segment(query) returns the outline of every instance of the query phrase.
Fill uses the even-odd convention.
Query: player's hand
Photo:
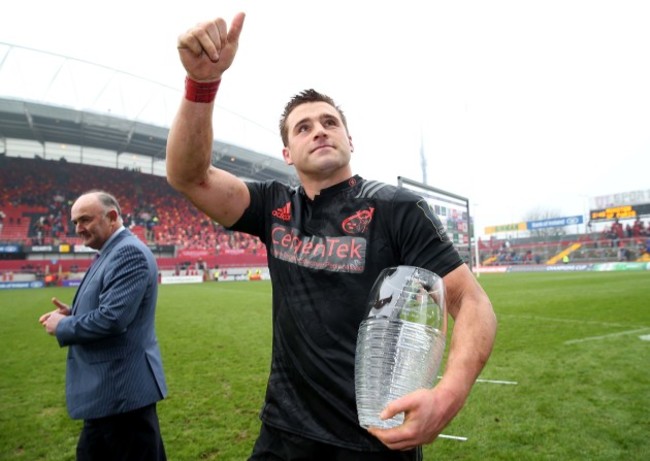
[[[230,67],[237,52],[239,37],[242,30],[245,17],[245,13],[241,12],[234,16],[229,30],[223,17],[211,21],[200,23],[178,37],[177,47],[181,61],[189,77],[197,81],[215,81],[221,78],[222,74]]]
[[[407,450],[433,442],[455,415],[462,405],[452,393],[447,393],[444,388],[437,388],[431,389],[420,389],[390,403],[381,414],[381,418],[388,419],[402,412],[406,413],[403,425],[390,429],[370,428],[369,432],[389,448],[393,450]]]

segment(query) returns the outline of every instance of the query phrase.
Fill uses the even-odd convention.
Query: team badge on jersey
[[[374,213],[374,209],[375,208],[371,207],[367,210],[359,210],[354,214],[343,220],[341,226],[343,231],[348,234],[355,234],[357,235],[365,233],[372,219]]]

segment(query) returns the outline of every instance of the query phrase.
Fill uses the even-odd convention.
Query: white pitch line
[[[517,385],[518,383],[514,381],[496,380],[482,379],[478,379],[475,381],[480,382],[494,384]],[[468,438],[463,436],[458,436],[442,434],[439,434],[438,438],[449,439],[463,442],[468,440]]]
[[[479,382],[495,384],[517,385],[518,383],[514,381],[495,380],[483,379],[478,379],[475,381]],[[468,440],[468,437],[449,435],[443,434],[439,434],[438,438],[449,439],[463,442]]]
[[[647,331],[650,327],[646,327],[646,328],[624,331],[605,335],[595,336],[578,339],[565,341],[564,344],[573,344],[591,341],[603,339],[613,337],[632,334],[640,332]]]
[[[477,379],[476,381],[478,382],[494,384],[514,385],[518,385],[518,382],[514,381],[497,380],[483,379]]]
[[[494,384],[515,385],[519,383],[515,381],[498,380],[482,379],[478,378],[480,379],[476,379],[476,382],[480,382]],[[443,377],[439,375],[437,377],[438,381],[439,380]]]
[[[442,438],[455,440],[460,441],[466,441],[468,440],[467,437],[459,436],[447,435],[443,434],[439,434],[438,438]]]

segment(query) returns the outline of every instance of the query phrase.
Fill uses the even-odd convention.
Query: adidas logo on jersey
[[[291,206],[290,202],[288,202],[282,207],[278,208],[272,212],[272,216],[276,217],[284,221],[290,221],[291,217]]]

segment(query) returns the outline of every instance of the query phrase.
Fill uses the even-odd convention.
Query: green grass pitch
[[[441,438],[424,449],[426,460],[650,460],[650,272],[580,272],[570,273],[483,274],[478,279],[491,297],[500,324],[493,353],[465,407],[443,434],[467,439]],[[270,282],[220,282],[190,285],[161,285],[156,325],[169,387],[169,397],[158,405],[169,461],[246,460],[259,428],[258,412],[262,402],[269,368],[271,336]],[[54,295],[69,303],[75,291],[71,288],[0,291],[0,335],[3,353],[0,359],[0,460],[73,460],[81,422],[68,419],[64,399],[65,353],[37,322],[39,315],[53,308],[48,300]]]

